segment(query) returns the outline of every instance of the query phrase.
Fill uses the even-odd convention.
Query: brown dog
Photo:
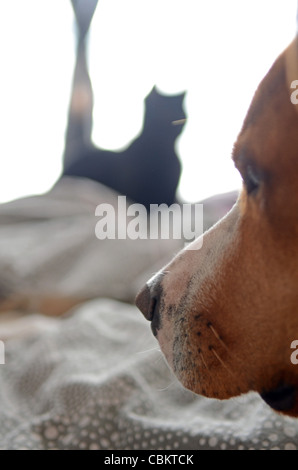
[[[152,322],[152,329],[170,366],[184,386],[196,393],[215,398],[225,399],[251,391],[257,391],[273,409],[298,417],[298,365],[291,363],[291,343],[298,338],[298,110],[294,100],[295,82],[298,78],[298,37],[276,61],[258,88],[233,151],[233,159],[243,178],[243,189],[237,202],[229,214],[204,235],[202,249],[196,250],[197,241],[185,249],[167,266],[147,283],[136,299],[136,303],[147,319]]]

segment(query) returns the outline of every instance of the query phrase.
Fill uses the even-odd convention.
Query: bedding
[[[199,397],[181,387],[167,366],[147,322],[133,304],[134,295],[146,279],[170,259],[184,243],[176,240],[99,240],[93,235],[96,222],[95,207],[103,201],[116,205],[117,195],[103,186],[87,180],[63,178],[49,193],[4,204],[0,208],[0,295],[21,290],[54,294],[80,294],[90,299],[58,318],[46,317],[35,311],[25,314],[18,312],[6,312],[0,316],[0,338],[5,344],[5,364],[0,366],[0,449],[107,449],[111,450],[134,449],[194,450],[207,449],[283,449],[290,450],[298,448],[298,421],[275,413],[254,393],[224,402]],[[235,193],[207,200],[204,206],[205,228],[215,222],[233,204]]]

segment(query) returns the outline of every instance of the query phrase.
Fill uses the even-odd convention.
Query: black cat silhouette
[[[184,93],[176,95],[163,95],[154,87],[145,100],[145,109],[143,129],[140,135],[124,150],[119,152],[102,150],[90,144],[79,150],[79,154],[68,163],[65,162],[64,175],[90,178],[107,186],[134,202],[140,203],[149,208],[151,204],[159,204],[163,203],[170,205],[174,202],[181,171],[181,165],[175,150],[175,142],[183,128],[185,117],[183,107]]]

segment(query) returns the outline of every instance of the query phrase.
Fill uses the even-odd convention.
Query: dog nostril
[[[152,297],[151,298],[151,293],[150,289],[147,284],[146,284],[136,297],[135,303],[138,308],[143,314],[148,321],[152,321],[153,320],[154,312],[156,304],[156,298]]]

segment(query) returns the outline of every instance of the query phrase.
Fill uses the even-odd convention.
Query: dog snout
[[[137,296],[135,301],[136,305],[143,314],[146,319],[151,322],[151,326],[154,336],[157,336],[157,332],[160,326],[160,308],[162,288],[161,285],[161,276],[157,276],[153,280],[148,282],[141,290]]]

